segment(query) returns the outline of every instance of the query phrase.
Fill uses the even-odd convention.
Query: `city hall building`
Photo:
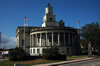
[[[80,44],[79,40],[80,41],[79,37],[78,30],[74,28],[65,26],[64,22],[62,21],[64,20],[60,20],[58,23],[56,20],[56,16],[53,12],[53,8],[49,3],[48,5],[45,9],[45,14],[43,18],[43,21],[42,25],[38,27],[37,25],[37,27],[31,26],[26,26],[25,28],[25,32],[24,30],[24,26],[18,26],[16,32],[16,47],[20,47],[22,48],[28,53],[32,56],[37,56],[41,54],[42,56],[43,50],[43,49],[48,48],[52,46],[57,46],[59,49],[59,53],[67,55],[78,55],[80,51]],[[25,38],[24,35],[24,31],[25,33]]]

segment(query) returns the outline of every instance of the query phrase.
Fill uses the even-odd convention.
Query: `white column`
[[[35,48],[35,54],[37,54],[37,48]]]
[[[36,46],[38,46],[37,43],[38,45],[37,38],[37,33],[36,36],[35,40],[36,38],[36,44],[35,42]]]
[[[65,35],[65,31],[64,34],[64,47],[66,43],[66,41],[65,38],[66,40]]]
[[[40,45],[38,46],[41,46],[41,38],[42,36],[40,32]]]
[[[31,54],[33,54],[33,49],[31,49]]]
[[[58,31],[58,47],[60,44],[60,33]]]
[[[53,31],[52,33],[52,47],[53,45]]]
[[[36,35],[34,33],[34,46],[36,46]]]
[[[33,35],[30,37],[32,37],[31,40],[31,45],[33,48]]]
[[[50,34],[49,33],[47,34],[48,46],[50,46],[49,36]]]
[[[33,34],[32,36],[32,48],[33,46]]]
[[[31,36],[30,34],[30,48],[32,46],[31,41],[32,41]]]
[[[43,46],[42,44],[43,40],[42,42],[42,36],[43,36],[41,32],[41,46]]]
[[[47,46],[45,44],[46,41],[45,34],[43,34],[43,47]]]
[[[35,46],[35,45],[34,41],[35,43],[34,38],[34,33],[33,36],[33,41],[32,39],[33,43],[33,46]]]
[[[43,34],[43,47],[45,47],[45,34]]]

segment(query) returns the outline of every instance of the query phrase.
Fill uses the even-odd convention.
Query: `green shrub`
[[[65,60],[66,58],[66,56],[65,55],[61,55],[58,51],[58,47],[52,47],[44,49],[43,50],[43,57],[44,59],[57,60]]]
[[[26,55],[27,55],[25,51],[21,48],[14,48],[16,49],[11,49],[9,52],[9,59],[13,61],[24,60]]]

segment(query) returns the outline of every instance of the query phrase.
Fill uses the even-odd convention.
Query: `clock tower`
[[[56,17],[54,13],[53,12],[53,8],[50,4],[49,2],[48,5],[45,9],[45,16],[43,18],[43,22],[42,27],[51,27],[58,26],[58,23],[56,21]]]

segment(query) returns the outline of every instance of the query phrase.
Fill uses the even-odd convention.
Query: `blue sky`
[[[43,17],[45,13],[45,8],[49,2],[50,4],[51,2],[51,6],[53,6],[54,10],[55,15],[56,13],[56,19],[58,22],[61,18],[64,21],[66,26],[69,26],[77,28],[78,26],[77,27],[77,23],[80,19],[80,28],[86,24],[88,24],[92,22],[96,22],[96,21],[100,22],[100,0],[0,0],[0,32],[1,32],[5,35],[9,37],[16,37],[16,30],[17,26],[23,26],[24,24],[24,16],[27,16],[29,19],[29,23],[28,21],[29,26],[41,26],[41,25],[43,21]],[[15,39],[14,40],[15,42]]]

